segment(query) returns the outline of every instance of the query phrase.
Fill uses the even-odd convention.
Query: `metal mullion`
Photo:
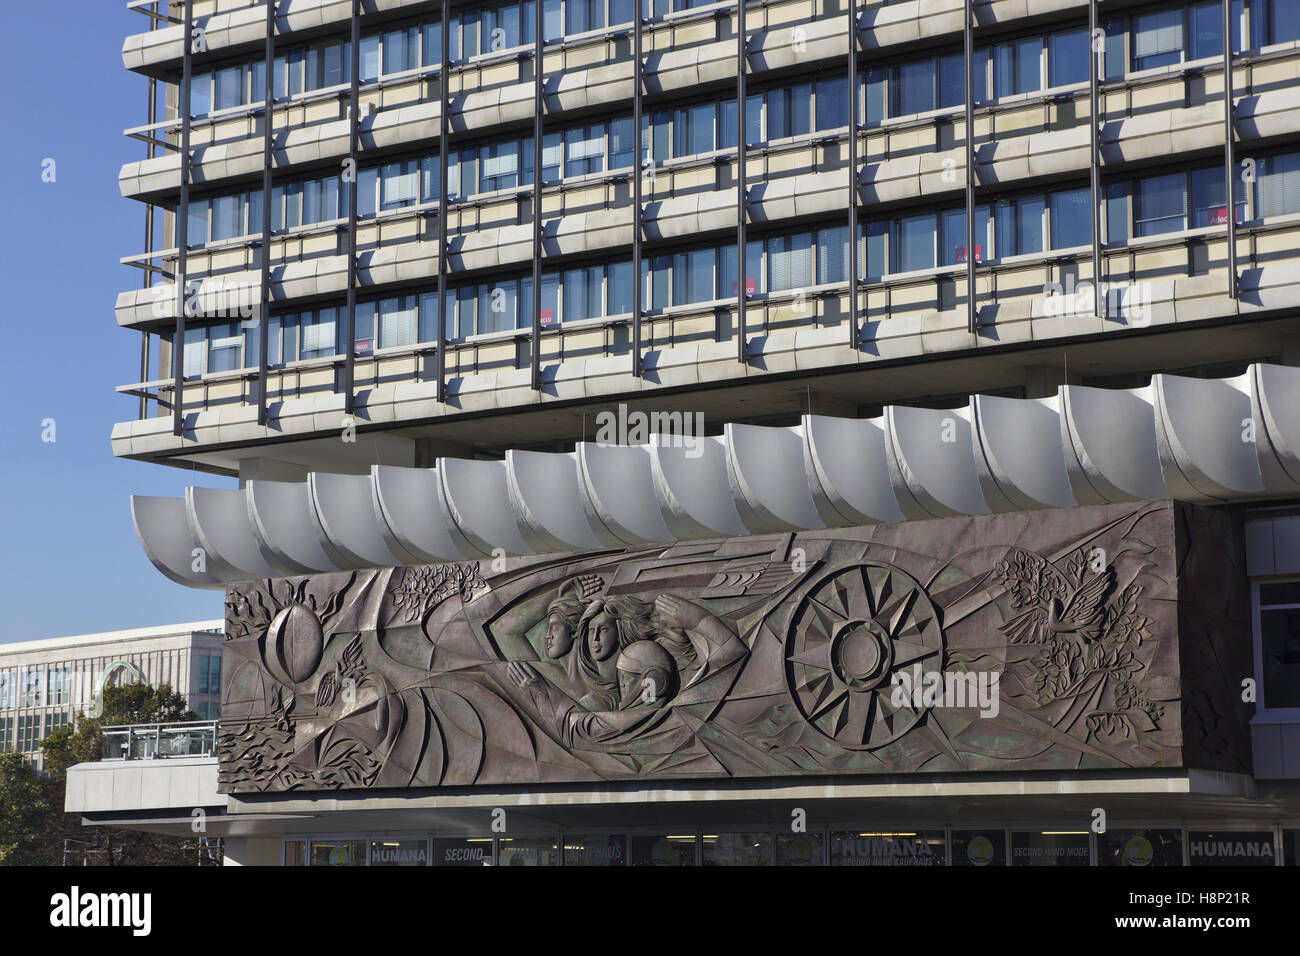
[[[440,29],[441,37],[439,161],[440,177],[439,198],[438,295],[436,374],[436,399],[441,403],[446,401],[445,379],[446,373],[446,330],[445,326],[446,304],[447,252],[448,178],[449,93],[450,74],[449,67],[449,0],[442,0]]]
[[[184,0],[184,19],[182,73],[182,86],[180,98],[181,132],[180,192],[175,224],[175,231],[178,254],[176,280],[176,294],[177,310],[173,348],[174,383],[173,388],[173,435],[183,435],[183,391],[185,319],[187,272],[187,233],[190,169],[190,150],[193,20],[193,0]]]
[[[737,0],[737,50],[736,54],[737,80],[737,305],[737,358],[740,363],[746,364],[748,360],[747,337],[747,272],[746,249],[747,189],[746,80],[747,69],[746,42],[746,0]]]
[[[966,212],[968,331],[973,334],[978,330],[978,314],[976,306],[975,219],[975,146],[973,101],[974,83],[973,32],[973,0],[966,0],[964,22],[964,51],[966,78],[965,115],[966,133],[966,189],[965,202]]]
[[[359,128],[360,122],[359,89],[360,0],[353,0],[351,12],[351,61],[349,167],[352,177],[351,187],[349,191],[347,297],[345,334],[346,344],[344,371],[344,414],[352,414],[355,408],[354,387],[355,361],[355,328],[357,261],[357,221]]]
[[[1224,93],[1225,116],[1225,189],[1227,232],[1228,295],[1235,300],[1238,295],[1237,252],[1236,245],[1237,239],[1234,186],[1235,151],[1233,119],[1233,84],[1231,30],[1231,0],[1222,0]]]
[[[257,420],[259,425],[267,424],[267,394],[268,370],[270,266],[273,142],[273,120],[274,44],[276,5],[272,0],[267,1],[265,46],[264,133],[264,165],[262,181],[262,258],[260,283],[258,343],[259,347]]]
[[[847,6],[848,26],[848,95],[849,219],[850,279],[849,296],[850,346],[855,352],[859,347],[858,297],[858,221],[857,110],[857,14],[856,0],[848,0]]]
[[[1090,190],[1092,225],[1092,239],[1091,248],[1094,300],[1094,311],[1099,317],[1107,313],[1107,297],[1103,294],[1102,287],[1100,156],[1099,140],[1101,119],[1100,109],[1098,60],[1103,51],[1093,48],[1098,41],[1098,19],[1097,0],[1089,0],[1089,45],[1090,163]]]
[[[153,287],[154,218],[155,211],[152,203],[146,203],[145,244],[146,255],[150,257],[144,270],[143,287],[148,289]],[[150,356],[150,332],[144,331],[141,338],[140,382],[149,381],[148,370]],[[157,80],[151,77],[148,81],[148,121],[151,126],[156,122],[157,108]],[[142,390],[139,400],[138,415],[141,420],[147,416],[147,391]],[[153,159],[156,155],[155,140],[149,140],[146,149],[147,159]]]
[[[542,214],[542,184],[543,176],[542,161],[543,111],[544,107],[543,86],[543,19],[544,3],[540,0],[535,3],[536,11],[534,64],[534,169],[532,262],[533,308],[530,349],[530,384],[535,391],[541,388],[540,356],[541,338],[541,294]]]
[[[634,126],[633,221],[632,252],[632,267],[634,288],[632,326],[632,374],[639,379],[642,375],[642,333],[641,324],[643,292],[641,274],[642,248],[642,168],[644,144],[642,130],[642,89],[643,75],[642,52],[642,13],[641,0],[634,0],[635,14],[633,30],[634,62],[633,118]],[[738,115],[743,117],[743,107]]]

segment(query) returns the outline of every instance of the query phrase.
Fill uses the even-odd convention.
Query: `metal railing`
[[[178,757],[203,757],[216,755],[218,721],[164,723],[108,726],[103,729],[101,756],[103,760],[156,759]]]

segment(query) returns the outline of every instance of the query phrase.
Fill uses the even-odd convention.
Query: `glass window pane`
[[[204,364],[206,344],[206,330],[202,328],[186,328],[184,336],[183,361],[183,376],[187,378],[198,377],[204,373]]]
[[[1091,216],[1091,191],[1087,188],[1053,192],[1050,197],[1051,249],[1064,249],[1090,244],[1092,227]]]
[[[1269,23],[1267,43],[1272,44],[1295,41],[1300,38],[1300,7],[1292,0],[1269,0],[1268,19]]]
[[[941,57],[939,61],[939,96],[938,109],[965,104],[965,77],[964,56],[955,54]]]
[[[187,242],[190,246],[200,246],[208,241],[208,227],[209,205],[206,200],[191,201],[188,207]]]
[[[719,105],[719,115],[717,133],[717,148],[722,149],[736,148],[736,133],[738,121],[737,106],[736,100],[733,98],[722,101]]]
[[[865,84],[865,121],[869,124],[877,123],[885,119],[885,95],[886,85],[885,81],[886,71],[881,67],[872,67],[867,69],[864,80]]]
[[[894,70],[895,108],[894,115],[909,115],[935,109],[935,60],[927,59],[901,65]]]
[[[817,131],[842,128],[849,125],[848,114],[848,92],[844,76],[835,78],[819,80],[816,86]]]
[[[243,70],[238,67],[232,67],[215,71],[216,89],[216,110],[233,109],[243,103],[243,85],[244,75]]]
[[[1136,235],[1140,237],[1184,229],[1187,204],[1185,173],[1179,172],[1159,176],[1147,177],[1138,181],[1134,213]]]
[[[607,315],[613,316],[629,314],[633,311],[633,301],[634,287],[631,261],[617,262],[609,266]]]
[[[746,97],[746,114],[745,118],[747,142],[748,146],[763,142],[763,94],[751,94]]]
[[[383,39],[383,73],[388,74],[400,72],[407,69],[408,47],[406,30],[402,29],[384,32]]]
[[[1088,50],[1088,36],[1087,29],[1082,27],[1075,30],[1065,31],[1053,34],[1049,37],[1048,50],[1049,88],[1088,82],[1089,77]]]
[[[849,258],[848,239],[848,226],[820,229],[817,234],[817,268],[816,283],[821,285],[848,281]]]
[[[364,83],[376,81],[380,74],[380,37],[378,33],[362,37],[359,54],[360,62],[360,81]]]
[[[563,32],[561,15],[562,11],[561,0],[544,0],[543,11],[543,42],[552,42],[561,39]]]
[[[1134,17],[1132,45],[1133,51],[1133,70],[1143,70],[1181,62],[1183,51],[1182,9],[1171,9]]]
[[[1300,212],[1300,153],[1293,152],[1267,157],[1257,161],[1256,216],[1276,216]]]
[[[540,324],[545,328],[558,324],[559,318],[558,301],[559,297],[560,277],[559,273],[552,273],[542,275],[540,309]]]
[[[1016,205],[1016,243],[1018,255],[1043,252],[1043,219],[1045,203],[1041,196],[1019,200]]]
[[[793,87],[790,92],[790,136],[806,135],[811,131],[811,99],[812,88],[810,83],[803,83]]]
[[[1220,2],[1209,2],[1196,5],[1189,10],[1190,31],[1190,60],[1222,55],[1222,8]]]
[[[203,116],[211,112],[211,95],[212,73],[201,73],[191,77],[190,109],[191,116]]]
[[[563,155],[562,137],[560,133],[549,133],[544,135],[542,156],[543,170],[542,183],[552,183],[559,182],[561,178],[561,167]]]
[[[904,272],[935,267],[935,250],[937,234],[937,221],[934,214],[924,214],[919,216],[905,217],[899,221],[899,240],[898,272]]]
[[[220,372],[233,371],[240,368],[240,327],[238,323],[216,325],[209,329],[209,348],[208,363],[210,372]]]
[[[889,229],[887,220],[874,220],[866,224],[865,237],[866,241],[865,256],[865,267],[861,276],[870,279],[877,279],[887,274],[887,253]]]
[[[217,197],[212,200],[212,240],[217,241],[233,238],[241,233],[239,226],[240,196],[236,195]]]
[[[435,21],[424,24],[422,42],[422,65],[429,66],[440,64],[442,58],[441,51],[442,25],[440,21]]]
[[[626,117],[610,122],[610,169],[631,168],[634,164],[633,154],[634,146],[634,129],[632,117]]]
[[[381,301],[379,333],[379,348],[389,348],[413,345],[416,339],[417,311],[417,298],[412,295],[402,296]]]

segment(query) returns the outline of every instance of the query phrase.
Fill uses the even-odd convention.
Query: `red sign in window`
[[[371,350],[371,340],[367,339],[358,339],[355,343],[355,354],[368,354]]]
[[[1222,225],[1227,223],[1228,219],[1227,208],[1226,207],[1214,207],[1208,210],[1208,225]]]
[[[549,326],[555,324],[554,313],[552,309],[542,309],[540,312],[540,324],[543,326]]]
[[[757,281],[755,278],[750,278],[745,281],[746,291],[746,296],[751,295],[756,293]],[[738,283],[733,281],[731,294],[734,296],[738,294]]]
[[[967,247],[963,245],[955,248],[955,263],[964,265],[967,261]],[[976,244],[975,249],[975,261],[978,263],[982,262],[982,244]]]

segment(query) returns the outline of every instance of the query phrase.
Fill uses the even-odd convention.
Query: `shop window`
[[[951,836],[951,862],[953,866],[973,866],[978,867],[1006,865],[1006,855],[1005,832],[999,828],[985,830],[953,830]]]
[[[797,834],[778,834],[776,838],[775,851],[775,860],[777,866],[819,866],[823,864],[825,842],[822,832]]]
[[[1090,866],[1090,837],[1088,832],[1014,831],[1012,835],[1012,866]]]
[[[1259,611],[1257,656],[1263,677],[1259,706],[1272,709],[1300,707],[1300,582],[1280,582],[1258,584]]]
[[[446,838],[433,840],[432,862],[434,866],[489,866],[493,864],[493,851],[492,840],[489,836],[482,838]]]
[[[498,841],[498,866],[557,866],[559,862],[559,848],[555,837],[501,837]]]
[[[623,834],[566,834],[563,838],[563,857],[565,866],[599,867],[612,866],[625,866],[627,861],[627,837]]]
[[[388,839],[371,841],[369,866],[429,866],[428,841],[424,838],[413,839]]]
[[[1195,866],[1271,866],[1277,865],[1273,831],[1202,831],[1190,830],[1187,835],[1188,851],[1188,865]]]
[[[726,833],[704,834],[701,839],[701,858],[703,866],[766,866],[771,864],[772,856],[771,834],[764,833]]]
[[[1105,866],[1179,866],[1183,864],[1183,850],[1182,831],[1178,829],[1127,829],[1106,831],[1098,837],[1098,864]]]
[[[890,832],[833,832],[830,837],[830,866],[942,866],[946,864],[946,843],[944,830]]]
[[[640,834],[629,837],[629,857],[630,865],[663,867],[678,866],[695,866],[696,848],[697,837],[693,834]]]
[[[366,842],[362,840],[343,839],[341,840],[312,840],[310,845],[309,866],[366,866]]]

